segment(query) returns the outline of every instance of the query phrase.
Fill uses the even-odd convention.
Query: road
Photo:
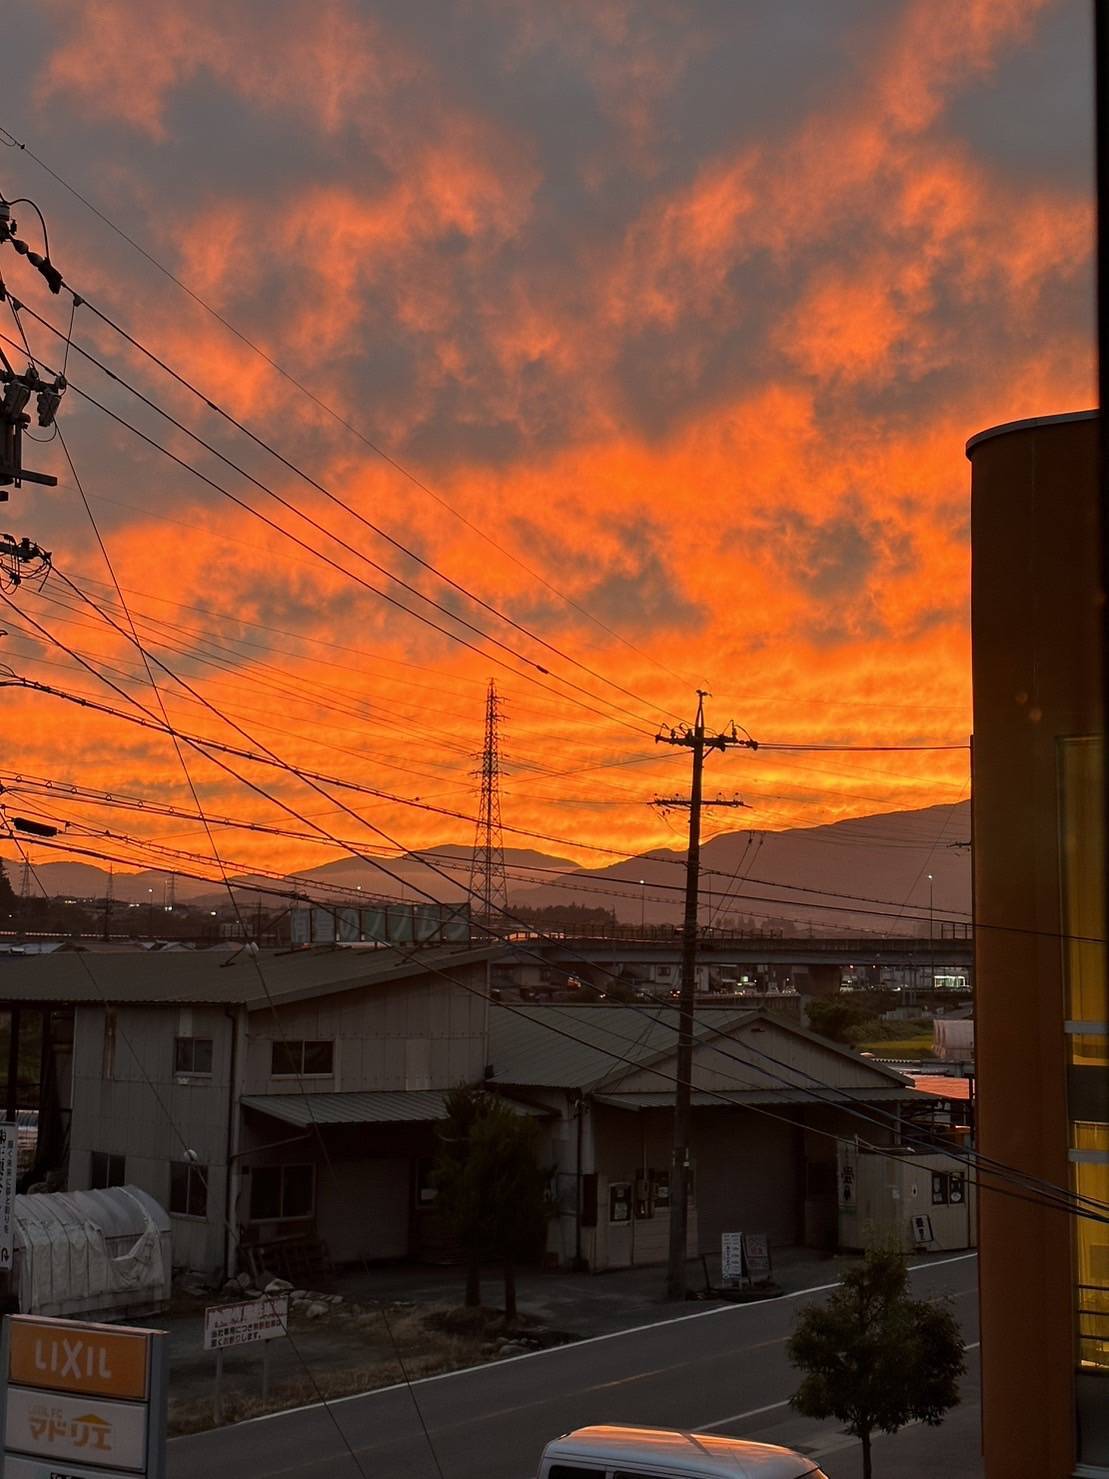
[[[691,1428],[802,1447],[821,1461],[831,1479],[852,1479],[859,1472],[857,1448],[834,1427],[798,1418],[787,1405],[797,1380],[784,1352],[799,1307],[825,1296],[827,1285],[774,1300],[697,1312],[581,1343],[342,1400],[175,1440],[169,1448],[169,1479],[419,1479],[532,1479],[541,1448],[549,1438],[584,1424],[607,1421]],[[963,1406],[942,1430],[915,1428],[881,1440],[884,1469],[901,1479],[934,1471],[952,1479],[980,1474],[977,1461],[977,1263],[973,1254],[918,1265],[911,1274],[915,1294],[950,1296],[970,1347]],[[886,1449],[897,1449],[897,1468],[888,1467]]]

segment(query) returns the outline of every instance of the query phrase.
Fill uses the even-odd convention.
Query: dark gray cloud
[[[954,97],[944,122],[952,134],[964,140],[979,160],[1017,180],[1092,192],[1094,167],[1093,100],[1093,6],[1068,0],[1048,8],[1039,19],[1032,42],[1002,58],[994,71]]]

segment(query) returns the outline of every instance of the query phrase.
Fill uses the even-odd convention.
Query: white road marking
[[[586,1346],[704,1318],[762,1308],[837,1288],[840,1280],[833,1281],[746,1304],[723,1304],[710,1309],[672,1317],[629,1328],[518,1355],[356,1393],[260,1415],[229,1426],[241,1427],[320,1408],[332,1408],[354,1401],[383,1396],[398,1391],[403,1391],[496,1367],[501,1368],[514,1363],[560,1353],[577,1352]],[[909,1266],[908,1272],[924,1271],[966,1261],[978,1256],[976,1250],[933,1262]],[[227,1431],[226,1427],[172,1438],[171,1442],[195,1439]]]
[[[789,1405],[789,1399],[784,1399],[763,1406],[700,1425],[692,1429],[693,1432],[705,1432],[766,1413]]]

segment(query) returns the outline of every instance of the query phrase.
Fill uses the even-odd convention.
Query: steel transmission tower
[[[487,691],[484,747],[481,755],[480,778],[480,799],[469,881],[471,905],[487,923],[508,910],[508,899],[502,836],[500,797],[499,706],[494,680],[490,680]]]

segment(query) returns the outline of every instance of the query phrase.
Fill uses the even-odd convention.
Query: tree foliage
[[[485,1260],[499,1264],[504,1273],[506,1317],[516,1318],[515,1265],[537,1256],[542,1251],[547,1219],[545,1174],[538,1160],[538,1132],[535,1122],[512,1111],[496,1098],[475,1088],[461,1087],[451,1091],[447,1100],[448,1116],[440,1130],[434,1174],[443,1219],[467,1259],[466,1304],[480,1303],[480,1263]]]
[[[871,1478],[871,1435],[876,1431],[892,1433],[910,1421],[938,1425],[947,1411],[959,1401],[958,1381],[965,1369],[964,1344],[955,1316],[945,1304],[911,1299],[904,1257],[893,1249],[868,1251],[863,1262],[845,1273],[840,1285],[824,1304],[809,1307],[801,1313],[787,1348],[791,1362],[806,1374],[791,1401],[797,1411],[812,1418],[834,1418],[862,1442],[864,1479]]]
[[[870,1014],[860,1007],[850,1002],[835,998],[824,999],[816,998],[807,1002],[806,1007],[810,1027],[815,1032],[835,1042],[850,1044],[859,1039],[860,1032],[872,1020]]]

